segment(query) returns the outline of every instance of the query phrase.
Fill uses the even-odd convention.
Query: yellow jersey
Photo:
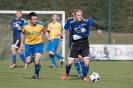
[[[62,27],[60,23],[59,22],[55,22],[55,23],[52,22],[48,24],[48,29],[46,30],[50,31],[50,38],[52,39],[56,38],[60,38],[60,36],[56,37],[56,34],[61,34]]]
[[[28,21],[24,23],[22,30],[22,32],[26,33],[27,36],[25,42],[26,44],[35,45],[33,44],[38,44],[42,42],[43,42],[42,36],[42,32],[44,28],[44,24],[42,22],[38,21],[37,22],[36,26],[31,26],[29,22]]]

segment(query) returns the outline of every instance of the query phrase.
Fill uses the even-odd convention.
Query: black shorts
[[[13,39],[13,43],[12,43],[11,47],[13,47],[17,49],[20,48],[20,44],[21,40],[19,39]]]
[[[78,58],[78,55],[81,55],[83,57],[90,58],[89,45],[88,40],[83,40],[85,41],[75,41],[72,43],[69,55],[69,58]]]

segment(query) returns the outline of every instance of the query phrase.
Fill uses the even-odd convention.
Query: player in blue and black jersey
[[[20,57],[25,64],[26,65],[25,61],[26,63],[25,57],[21,50],[20,49],[21,34],[22,30],[21,30],[23,25],[25,21],[22,17],[21,19],[22,15],[22,11],[17,10],[19,11],[16,12],[16,16],[12,21],[11,25],[8,25],[8,28],[11,29],[12,29],[13,33],[13,41],[11,46],[12,58],[12,66],[11,64],[10,68],[13,68],[17,66],[16,63],[16,53],[18,53]]]
[[[94,22],[94,21],[90,19],[86,19],[82,18],[82,10],[78,9],[77,8],[74,12],[74,18],[76,19],[75,21],[71,21],[70,26],[71,31],[72,35],[73,42],[72,42],[70,51],[67,64],[66,65],[66,70],[65,75],[64,73],[61,77],[61,80],[65,80],[69,75],[69,74],[71,67],[71,66],[75,59],[76,57],[77,59],[78,55],[81,55],[83,57],[84,61],[84,67],[82,71],[83,76],[82,78],[83,80],[88,82],[89,80],[89,78],[87,76],[89,69],[90,55],[89,50],[89,46],[88,37],[90,33],[90,28],[88,27],[93,26],[96,28],[97,28],[97,32],[99,33],[103,32],[101,31],[101,27]],[[63,29],[62,34],[65,33],[65,29],[64,31]]]
[[[72,41],[73,42],[72,34],[71,30],[72,31],[70,28],[70,23],[74,21],[76,21],[76,19],[74,17],[74,13],[72,13],[73,17],[68,18],[64,27],[65,30],[69,30],[68,42],[68,46],[69,46],[71,50]],[[80,66],[81,64],[82,70],[84,66],[84,61],[81,55],[78,55],[79,60],[80,60],[80,65],[79,63],[77,58],[75,58],[74,63],[76,69],[80,77],[81,75],[82,77],[82,73],[80,69]],[[74,12],[76,10],[75,8]]]

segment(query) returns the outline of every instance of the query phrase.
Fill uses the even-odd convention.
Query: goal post
[[[61,23],[63,27],[65,24],[65,11],[22,11],[23,14],[29,14],[31,12],[37,12],[35,13],[43,15],[48,14],[46,15],[50,14],[52,14],[50,15],[57,13],[55,14],[60,14],[61,16]],[[65,56],[65,34],[63,37],[63,40],[61,44],[62,44],[61,47],[61,53],[64,58]],[[4,10],[0,10],[0,14],[15,14],[16,12],[17,11]],[[50,17],[49,19],[51,19]],[[38,18],[39,18],[39,17],[38,16]],[[40,20],[39,19],[39,21],[40,21]],[[45,25],[45,22],[44,23]],[[7,23],[7,25],[8,25],[8,24]]]

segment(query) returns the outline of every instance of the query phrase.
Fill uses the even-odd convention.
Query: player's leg
[[[53,68],[54,68],[58,67],[57,66],[54,56],[49,54],[50,58],[51,61],[53,65],[52,64]]]
[[[24,68],[27,68],[28,66],[32,61],[32,59],[34,59],[33,52],[33,48],[35,48],[31,45],[25,44],[25,52],[26,64]],[[34,61],[35,60],[33,60],[33,61]]]
[[[53,55],[49,54],[50,59],[52,63],[52,66],[56,66],[56,62]],[[51,46],[52,42],[50,41],[49,40],[47,46],[46,50],[48,53],[51,49]]]
[[[59,59],[60,59],[61,63],[62,66],[64,61],[63,58],[63,57],[56,52],[59,42],[59,40],[60,39],[57,38],[53,39],[53,40],[51,44],[51,50],[49,52],[50,55],[53,55]]]
[[[83,49],[82,53],[81,53],[84,59],[84,63],[83,74],[83,80],[88,82],[89,81],[90,81],[88,77],[87,76],[87,75],[89,71],[89,65],[90,61],[89,48],[89,44],[85,44],[87,45],[84,45],[84,49]]]
[[[79,61],[80,59],[80,64],[82,68],[82,72],[83,72],[84,66],[84,60],[82,56],[80,55],[78,55]]]
[[[74,60],[74,63],[76,70],[78,73],[79,74],[78,77],[82,76],[82,74],[80,70],[80,65],[77,58]],[[80,55],[78,55],[78,58],[81,58],[79,56],[83,57]],[[70,43],[69,45],[70,50],[71,48]]]
[[[68,61],[65,68],[66,68],[66,72],[61,76],[61,80],[65,80],[69,75],[71,67],[71,66],[73,63],[75,58],[68,58]]]
[[[77,73],[78,71],[79,76],[77,77],[82,76],[82,74],[80,70],[80,65],[78,60],[77,57],[74,61],[74,63]]]
[[[12,46],[11,46],[12,58],[12,66],[11,64],[10,68],[13,68],[17,66],[16,61],[16,49]]]
[[[70,51],[67,64],[66,65],[66,73],[65,73],[61,76],[61,80],[65,80],[69,75],[71,67],[71,66],[73,63],[75,59],[76,58],[77,58],[79,53],[78,50],[79,50],[77,46],[72,45],[72,49],[71,47]]]
[[[32,78],[36,78],[35,79],[39,77],[39,73],[41,68],[40,61],[42,56],[43,55],[39,53],[35,53],[35,63],[34,61],[35,65],[34,64],[35,69],[34,74]]]
[[[35,52],[35,63],[34,61],[35,65],[34,68],[35,66],[35,71],[33,77],[31,77],[35,79],[39,77],[39,74],[41,67],[40,61],[43,53],[43,48],[44,44],[42,43],[38,43],[40,44],[34,45],[34,51],[32,52]]]
[[[26,59],[20,48],[18,48],[16,52],[18,53],[21,59],[24,63],[24,68],[27,68],[28,65],[26,63]]]
[[[31,60],[30,64],[31,63],[35,61],[35,57],[33,53]]]
[[[17,49],[16,50],[20,57],[23,62],[26,63],[26,61],[25,57],[23,53],[19,47],[20,47],[20,39],[17,39],[15,45]]]
[[[17,66],[16,63],[16,49],[18,49],[17,43],[18,45],[19,41],[20,40],[14,39],[13,38],[13,42],[11,46],[12,58],[12,66],[11,64],[10,68],[13,68]]]

